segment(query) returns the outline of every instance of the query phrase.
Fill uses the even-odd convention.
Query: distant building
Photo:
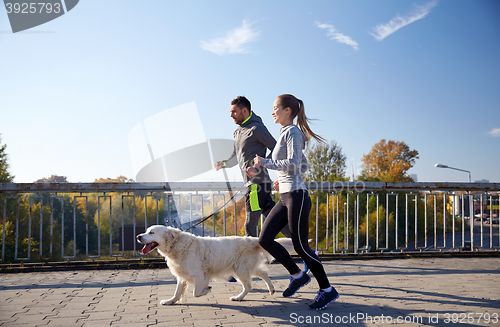
[[[490,181],[486,179],[480,179],[482,180],[477,180],[473,182],[475,183],[489,183]]]

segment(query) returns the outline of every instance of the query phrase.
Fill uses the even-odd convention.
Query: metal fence
[[[221,236],[241,234],[245,215],[242,202],[246,189],[241,182],[228,183],[235,194],[233,202],[226,182],[207,183],[0,183],[0,212],[2,216],[2,262],[28,262],[106,258],[140,257],[141,253],[136,247],[135,236],[153,224],[163,224],[186,230],[201,236]],[[307,182],[313,203],[310,215],[311,246],[322,253],[344,254],[391,253],[412,252],[497,251],[500,246],[498,218],[500,183],[393,183],[371,182]],[[216,216],[192,229],[194,224],[213,212],[217,212]],[[55,247],[60,251],[56,256]]]

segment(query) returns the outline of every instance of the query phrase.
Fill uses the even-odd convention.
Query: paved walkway
[[[288,277],[284,268],[278,264],[269,265],[270,275],[277,290],[274,296],[269,295],[263,281],[254,278],[254,288],[242,302],[231,302],[229,297],[240,292],[240,285],[235,283],[213,282],[212,292],[203,297],[194,298],[190,288],[184,303],[172,306],[160,306],[159,301],[170,297],[174,293],[175,279],[167,269],[79,271],[12,274],[0,274],[0,326],[225,326],[326,326],[500,326],[500,258],[427,258],[420,259],[327,261],[324,268],[342,296],[323,311],[310,311],[307,305],[315,295],[318,286],[314,280],[292,298],[282,298],[281,293],[288,284]]]

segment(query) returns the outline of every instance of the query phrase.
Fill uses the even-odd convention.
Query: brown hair
[[[249,100],[246,97],[242,96],[238,96],[238,97],[232,100],[231,105],[236,105],[239,109],[247,108],[249,113],[251,112],[251,104]]]
[[[297,124],[296,124],[306,137],[308,143],[312,137],[319,143],[325,143],[326,140],[322,137],[314,133],[309,126],[308,123],[311,119],[307,118],[305,114],[304,106],[303,101],[290,94],[284,94],[277,97],[279,99],[280,103],[285,110],[288,106],[291,110],[293,120],[297,116]]]

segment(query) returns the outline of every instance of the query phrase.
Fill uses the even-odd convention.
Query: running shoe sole
[[[312,305],[308,306],[311,308],[309,309],[316,310],[321,310],[325,309],[328,305],[337,300],[340,296],[340,294],[337,294],[337,295],[334,299],[327,303],[322,307],[314,308],[310,306]]]

